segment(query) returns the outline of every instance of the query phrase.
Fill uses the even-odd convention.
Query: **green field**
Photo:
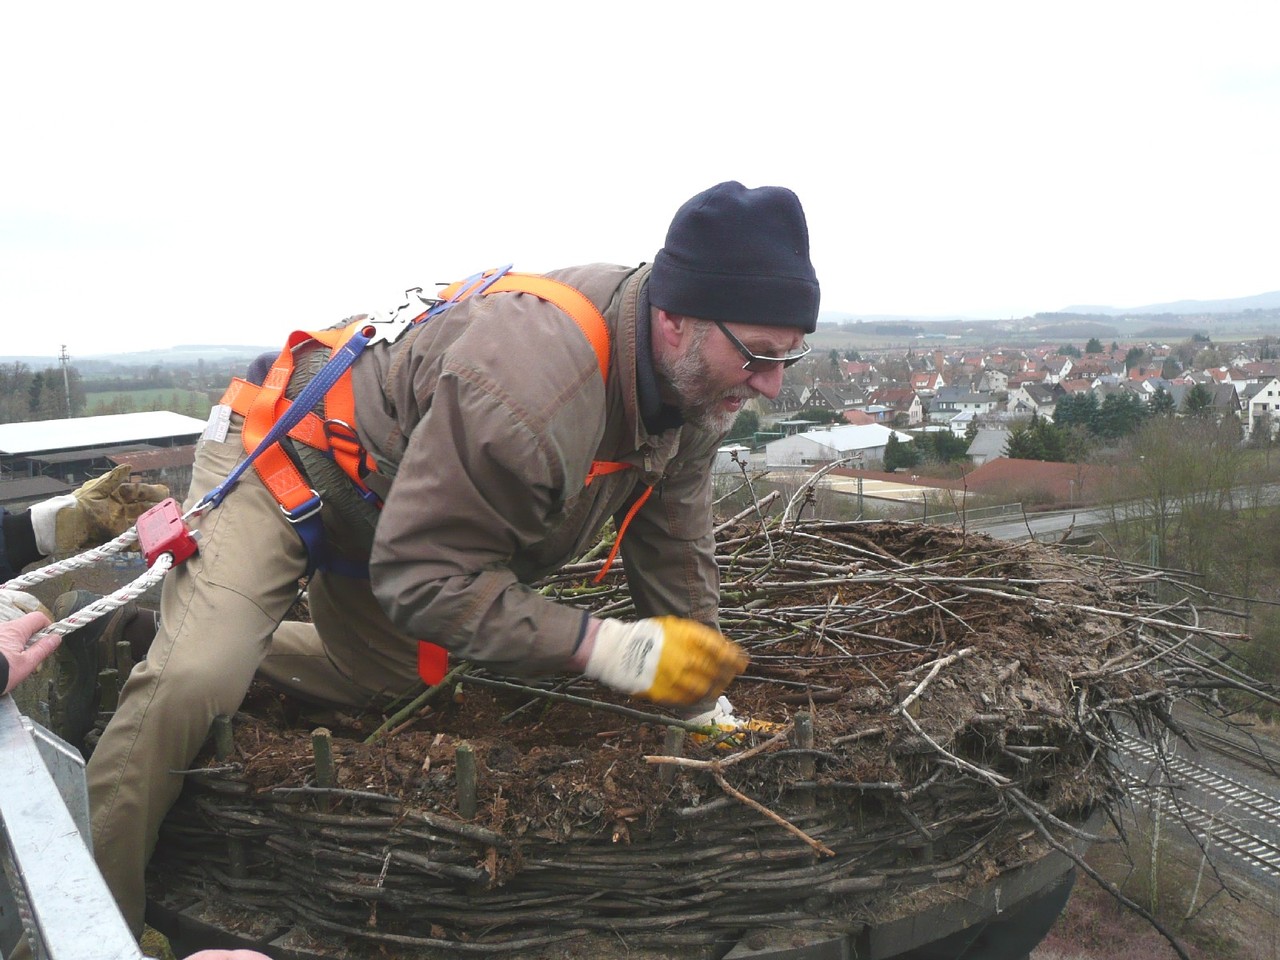
[[[192,416],[204,417],[208,412],[211,401],[206,391],[171,388],[150,388],[136,390],[95,392],[87,393],[84,414],[88,416],[161,410],[166,410]]]

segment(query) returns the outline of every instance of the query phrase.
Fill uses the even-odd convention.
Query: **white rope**
[[[138,540],[136,526],[130,528],[106,544],[93,548],[75,556],[52,562],[38,569],[13,579],[3,584],[3,588],[20,590],[74,570],[90,566],[98,561],[123,552]]]
[[[112,593],[102,597],[77,611],[39,631],[28,640],[26,646],[30,645],[40,638],[50,634],[66,635],[135,600],[154,584],[159,582],[173,565],[173,554],[163,553],[157,557],[152,566],[136,579]]]
[[[38,639],[49,634],[66,635],[135,600],[153,585],[159,582],[173,565],[173,554],[167,552],[159,555],[150,567],[140,576],[130,583],[40,630],[26,642],[28,647]],[[136,526],[130,528],[109,542],[71,557],[56,561],[0,585],[3,589],[22,590],[28,587],[85,567],[123,552],[138,541]]]

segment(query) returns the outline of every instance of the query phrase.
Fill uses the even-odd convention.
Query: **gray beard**
[[[724,434],[728,432],[737,416],[736,412],[723,410],[720,405],[726,396],[739,396],[744,399],[752,398],[756,393],[747,387],[713,396],[707,395],[708,368],[701,349],[706,333],[700,330],[686,352],[674,361],[663,360],[655,363],[656,372],[660,380],[678,400],[678,406],[686,422],[709,432]]]

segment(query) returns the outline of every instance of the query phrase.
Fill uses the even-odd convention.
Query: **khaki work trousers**
[[[87,768],[93,843],[98,865],[135,936],[142,933],[145,905],[144,871],[157,842],[161,822],[181,791],[183,775],[204,743],[215,716],[236,713],[256,672],[280,688],[315,702],[358,707],[416,688],[417,643],[392,627],[364,581],[317,573],[307,586],[313,623],[281,622],[296,597],[306,563],[304,545],[251,468],[219,506],[194,523],[199,532],[198,553],[166,575],[162,589],[160,628],[145,661],[135,667],[123,689],[118,709],[101,737]],[[202,440],[198,446],[188,508],[230,473],[245,456],[236,416],[225,441]]]

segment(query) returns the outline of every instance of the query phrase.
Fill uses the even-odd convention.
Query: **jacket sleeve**
[[[395,625],[414,638],[433,641],[459,656],[514,674],[547,673],[562,669],[582,637],[586,616],[584,611],[549,601],[517,579],[511,560],[543,538],[563,495],[571,465],[582,457],[581,452],[564,453],[565,443],[586,446],[593,442],[583,410],[602,405],[601,389],[582,390],[587,378],[600,376],[585,363],[577,390],[585,395],[578,407],[558,395],[546,410],[533,409],[504,392],[503,378],[487,370],[460,364],[444,372],[436,384],[429,409],[412,432],[379,521],[370,563],[372,590]]]
[[[640,617],[675,614],[714,626],[718,624],[719,580],[713,532],[711,462],[719,440],[700,433],[689,450],[682,450],[645,505],[636,513],[621,543],[628,585]]]
[[[0,585],[18,575],[24,567],[43,557],[37,548],[29,510],[14,514],[0,509]]]
[[[0,507],[0,585],[15,576],[17,571],[14,565],[9,559],[7,545],[7,525],[11,516],[4,509]]]

